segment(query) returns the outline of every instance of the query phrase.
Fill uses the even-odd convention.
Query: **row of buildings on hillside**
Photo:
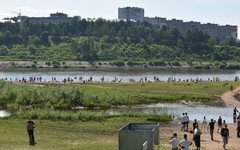
[[[223,41],[228,37],[233,36],[237,41],[238,33],[238,26],[234,25],[228,25],[220,26],[222,25],[208,23],[206,24],[202,24],[199,22],[189,21],[191,22],[184,22],[183,20],[179,20],[175,19],[169,20],[167,18],[155,17],[151,18],[149,17],[145,17],[143,8],[133,7],[126,7],[122,8],[118,8],[118,19],[114,20],[108,20],[111,21],[129,20],[137,22],[140,24],[145,21],[151,23],[154,28],[161,27],[165,25],[169,26],[170,29],[177,28],[178,28],[181,34],[185,34],[188,30],[198,29],[209,34],[210,37],[217,37],[222,41]],[[68,15],[67,14],[56,12],[58,13],[53,13],[48,17],[30,17],[19,15],[18,18],[20,21],[20,25],[21,29],[23,27],[24,23],[27,19],[32,23],[51,23],[68,22],[74,19],[81,20],[81,16],[68,17]],[[92,19],[88,18],[87,21],[93,21],[96,19]]]
[[[188,22],[184,22],[183,20],[179,20],[175,19],[169,20],[166,18],[156,17],[152,18],[144,16],[144,10],[143,8],[133,7],[125,7],[123,8],[118,8],[118,19],[131,19],[135,20],[139,23],[141,23],[145,21],[151,23],[153,27],[157,28],[158,27],[162,27],[163,25],[167,25],[171,29],[175,28],[175,27],[179,29],[180,33],[184,34],[189,30],[197,29],[201,30],[206,33],[211,37],[217,37],[222,41],[223,41],[228,37],[233,36],[237,41],[238,33],[238,26],[234,25],[227,25],[223,26],[216,24],[209,23],[205,24],[201,24],[200,22],[196,22],[192,21]]]

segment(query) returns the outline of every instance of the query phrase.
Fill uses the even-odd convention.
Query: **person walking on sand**
[[[237,137],[240,138],[240,117],[238,117],[237,120],[237,130],[236,128],[237,132]]]
[[[224,150],[226,150],[226,145],[228,144],[229,134],[229,128],[228,130],[227,126],[226,124],[224,128],[222,128],[221,133],[223,141],[223,146]]]
[[[184,134],[184,138],[179,144],[179,145],[181,149],[182,150],[189,150],[189,146],[193,145],[192,144],[192,142],[191,141],[187,139],[187,134]]]
[[[181,131],[184,130],[184,115],[186,114],[182,113],[182,115],[180,119],[182,127],[181,125]]]
[[[198,123],[196,119],[194,119],[193,128],[194,133],[195,133],[196,125],[197,127]]]
[[[199,128],[198,124],[194,127],[196,127],[194,131],[194,138],[193,138],[195,142],[195,144],[197,148],[196,150],[200,150],[200,138],[202,133],[200,129]]]
[[[239,112],[236,107],[233,109],[233,119],[236,120],[237,116],[237,112]]]
[[[184,131],[187,131],[188,133],[188,127],[189,121],[189,117],[186,112],[183,119],[184,121]]]
[[[204,133],[205,133],[207,129],[207,125],[206,116],[204,116],[202,124],[202,129]]]
[[[217,133],[219,133],[219,128],[221,132],[222,128],[222,119],[220,115],[219,114],[218,122],[217,120],[218,126]]]
[[[211,140],[214,141],[213,136],[214,130],[214,126],[216,122],[215,120],[211,119],[211,122],[209,123],[208,130],[210,129]]]
[[[177,137],[177,133],[174,133],[172,139],[170,141],[172,149],[173,150],[178,150],[178,146],[179,140]]]
[[[34,133],[34,129],[36,126],[32,120],[31,119],[30,117],[29,120],[27,123],[27,129],[29,137],[29,143],[34,145],[35,144]]]

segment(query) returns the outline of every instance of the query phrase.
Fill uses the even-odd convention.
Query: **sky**
[[[124,7],[128,6],[133,7],[139,7],[144,8],[145,12],[145,16],[150,17],[164,17],[168,19],[174,19],[172,18],[180,19],[186,21],[197,21],[203,23],[214,23],[222,25],[230,24],[231,25],[238,25],[240,29],[240,20],[238,8],[240,7],[240,0],[66,0],[62,1],[58,0],[0,0],[0,20],[6,17],[18,16],[12,11],[19,12],[19,9],[21,9],[22,15],[33,17],[46,17],[55,12],[62,12],[67,14],[70,16],[80,16],[83,18],[97,18],[101,17],[107,19],[117,19],[118,15],[118,7]],[[237,32],[240,34],[240,31]]]

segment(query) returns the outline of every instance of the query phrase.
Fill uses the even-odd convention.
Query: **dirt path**
[[[183,139],[183,135],[186,134],[188,135],[188,139],[192,141],[193,143],[193,144],[190,148],[190,150],[194,150],[196,149],[194,141],[191,139],[193,139],[193,135],[188,132],[186,132],[180,131],[180,124],[176,125],[175,123],[175,125],[171,125],[163,127],[160,127],[160,144],[164,147],[169,147],[170,145],[166,140],[166,139],[169,140],[173,133],[177,133],[178,135],[179,140],[181,140]],[[221,135],[218,133],[217,132],[217,126],[215,123],[214,137],[214,141],[211,141],[210,134],[209,132],[203,132],[203,134],[201,136],[201,149],[204,150],[223,150],[223,144]],[[228,150],[239,150],[240,148],[239,141],[240,143],[240,138],[237,138],[236,128],[236,124],[228,124],[228,126],[230,134],[229,142],[226,147],[227,149]],[[189,125],[192,129],[192,123],[191,123]],[[167,149],[169,148],[164,148]]]
[[[238,101],[234,96],[238,93],[236,92],[240,91],[240,86],[236,88],[232,91],[234,92],[230,91],[226,92],[221,95],[222,100],[225,102],[227,107],[233,107],[231,108],[235,107],[238,107],[239,109],[240,105],[240,101]]]

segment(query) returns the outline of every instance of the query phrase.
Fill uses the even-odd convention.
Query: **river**
[[[209,121],[212,119],[217,120],[219,115],[221,116],[223,120],[224,120],[228,123],[233,123],[233,108],[222,108],[206,106],[199,106],[193,107],[177,104],[154,104],[150,105],[146,105],[141,108],[137,108],[127,109],[128,108],[122,109],[111,109],[107,111],[111,114],[126,113],[132,112],[147,113],[155,112],[158,114],[165,114],[172,115],[174,119],[179,119],[182,113],[183,113],[187,112],[189,116],[190,120],[192,120],[197,119],[197,120],[202,122],[205,115],[208,122]],[[239,107],[238,110],[240,110]]]
[[[209,77],[211,80],[215,77],[219,77],[221,81],[233,81],[236,76],[240,77],[240,70],[203,70],[181,69],[123,69],[119,68],[111,69],[91,69],[93,70],[85,69],[62,69],[64,68],[58,69],[35,69],[17,68],[12,69],[0,69],[0,78],[3,79],[7,78],[8,80],[12,79],[12,80],[25,78],[29,81],[29,77],[42,77],[42,81],[51,81],[54,76],[56,80],[61,81],[65,78],[71,77],[75,81],[79,81],[79,77],[83,77],[83,80],[88,80],[91,76],[93,79],[93,81],[100,81],[103,76],[106,81],[111,81],[115,79],[115,76],[118,80],[122,79],[122,81],[129,81],[129,79],[133,79],[136,81],[138,81],[147,77],[147,80],[152,81],[154,80],[154,76],[158,77],[162,81],[167,81],[169,77],[176,78],[177,82],[180,78],[182,80],[191,79],[202,78],[202,80],[208,80]]]

